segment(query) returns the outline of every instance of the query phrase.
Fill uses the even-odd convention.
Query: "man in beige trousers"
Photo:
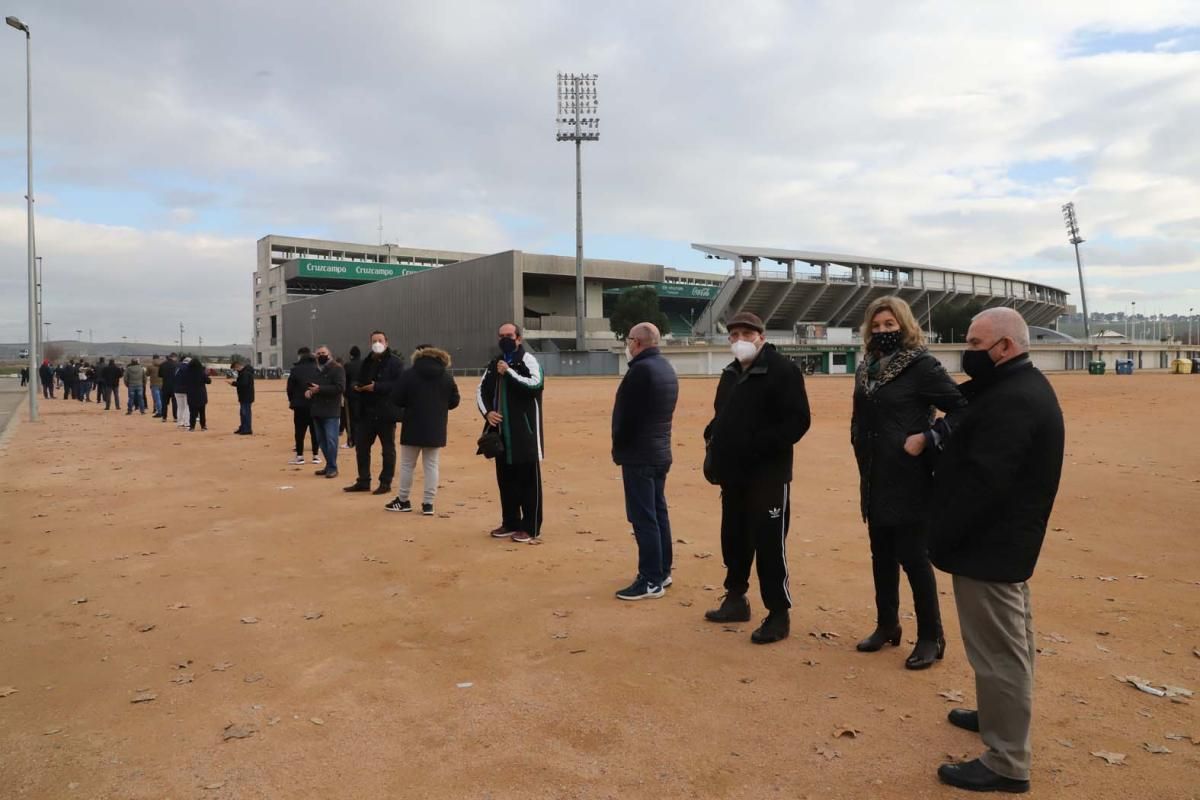
[[[1016,311],[1006,308],[985,310],[972,321],[961,366],[971,379],[960,387],[969,407],[949,415],[943,452],[936,466],[934,513],[931,526],[931,559],[936,567],[952,574],[963,643],[975,675],[978,710],[956,709],[948,714],[951,724],[980,733],[986,750],[977,760],[942,765],[937,771],[941,782],[972,791],[1026,792],[1030,788],[1032,703],[1035,644],[1028,579],[1033,575],[1059,484],[1064,450],[1064,424],[1057,398],[1047,379],[1029,362],[1028,326]]]

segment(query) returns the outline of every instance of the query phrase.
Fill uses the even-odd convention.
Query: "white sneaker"
[[[321,464],[322,460],[319,454],[315,454],[312,458],[312,464]]]
[[[302,465],[306,463],[304,457],[301,455],[297,455],[290,460],[287,464],[294,465]]]

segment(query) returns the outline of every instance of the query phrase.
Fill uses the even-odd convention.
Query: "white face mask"
[[[371,346],[372,352],[378,355],[380,355],[384,353],[386,349],[386,345],[381,342],[374,342]]]
[[[731,349],[732,353],[737,360],[743,363],[750,361],[757,355],[758,351],[757,345],[753,342],[741,340],[731,343]]]
[[[626,344],[625,351],[625,356],[627,361],[631,361],[634,356],[631,352],[630,347]]]

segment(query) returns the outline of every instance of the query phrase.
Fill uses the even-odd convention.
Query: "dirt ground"
[[[675,583],[663,600],[622,604],[611,595],[635,574],[635,547],[624,518],[619,473],[609,459],[608,421],[616,380],[551,378],[546,387],[545,542],[538,546],[492,541],[485,533],[499,522],[492,464],[472,454],[479,424],[470,403],[473,380],[461,380],[467,402],[453,414],[436,518],[384,513],[382,498],[341,492],[353,475],[352,451],[343,451],[342,481],[315,479],[312,466],[289,467],[291,423],[280,382],[259,381],[254,437],[237,437],[233,390],[214,382],[206,434],[63,400],[45,403],[42,423],[19,422],[0,458],[0,794],[5,798],[935,798],[958,794],[935,780],[939,762],[979,754],[979,739],[946,723],[949,708],[973,703],[973,681],[963,653],[947,575],[939,575],[949,646],[945,661],[923,673],[902,669],[916,626],[907,618],[904,646],[869,655],[852,649],[874,622],[866,531],[857,513],[856,475],[848,442],[849,378],[810,379],[814,427],[799,445],[789,552],[794,608],[791,639],[765,648],[749,643],[750,624],[728,630],[701,619],[721,593],[717,492],[699,475],[702,430],[716,382],[684,379],[668,495],[677,545]],[[1114,674],[1200,691],[1200,376],[1053,376],[1069,426],[1064,480],[1032,591],[1042,653],[1037,672],[1032,796],[1050,798],[1188,798],[1200,796],[1200,697],[1183,703],[1137,691]],[[1110,765],[1092,752],[1125,753],[1124,765]],[[833,738],[838,726],[853,726],[857,736]]]

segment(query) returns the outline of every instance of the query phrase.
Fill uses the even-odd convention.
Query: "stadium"
[[[621,347],[611,331],[609,315],[621,292],[632,287],[653,286],[669,322],[664,351],[681,374],[717,374],[727,360],[724,320],[741,311],[752,311],[766,322],[769,339],[810,372],[834,374],[853,372],[861,346],[856,330],[866,306],[881,295],[896,294],[909,302],[924,328],[939,309],[1008,306],[1020,312],[1033,329],[1033,360],[1044,370],[1083,370],[1090,360],[1134,359],[1138,368],[1163,369],[1184,353],[1171,344],[1116,342],[1090,346],[1051,330],[1057,319],[1070,310],[1065,290],[1037,282],[892,259],[809,251],[694,243],[707,258],[728,264],[719,272],[687,271],[649,262],[584,259],[586,352],[575,351],[575,259],[513,250],[490,254],[357,244],[271,235],[258,241],[258,266],[253,280],[255,366],[267,372],[286,369],[299,347],[326,343],[338,353],[366,342],[372,329],[384,329],[397,352],[406,353],[419,342],[435,342],[450,352],[458,369],[475,370],[490,357],[495,326],[510,319],[522,325],[528,347],[542,356],[548,374],[604,375],[622,371]],[[961,344],[932,342],[931,349],[951,370],[957,370]]]

